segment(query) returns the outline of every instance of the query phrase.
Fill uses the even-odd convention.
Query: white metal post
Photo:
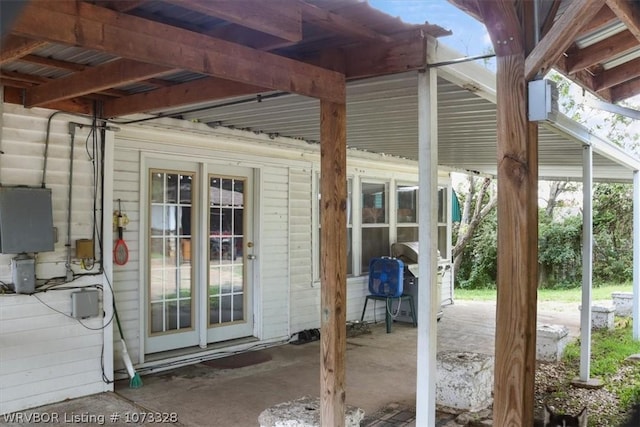
[[[592,171],[593,166],[592,147],[586,144],[583,148],[583,232],[582,271],[582,294],[581,317],[581,345],[580,368],[579,378],[581,382],[589,382],[590,368],[591,340],[591,323],[592,259],[593,237],[593,217],[592,204],[593,194]]]
[[[114,380],[114,332],[113,289],[114,284],[112,251],[113,247],[113,224],[112,219],[113,205],[114,157],[115,135],[113,131],[105,131],[104,150],[104,167],[102,211],[103,219],[103,251],[101,255],[103,260],[103,309],[104,313],[103,324],[103,372],[110,379]],[[103,391],[113,391],[113,383],[105,384]]]
[[[440,303],[437,299],[437,257],[436,253],[437,241],[437,190],[438,183],[437,170],[437,73],[434,68],[418,73],[418,134],[419,156],[419,267],[420,285],[418,289],[417,377],[416,404],[416,426],[435,426],[436,357],[437,333],[437,313]]]
[[[640,170],[635,170],[633,176],[633,267],[633,339],[640,342]]]

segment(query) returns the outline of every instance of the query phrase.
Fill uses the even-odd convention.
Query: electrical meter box
[[[54,251],[54,232],[52,210],[52,196],[51,189],[26,187],[0,187],[0,253],[7,254],[32,253]]]

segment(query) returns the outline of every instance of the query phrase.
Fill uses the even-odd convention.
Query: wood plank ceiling
[[[31,0],[2,38],[0,46],[0,84],[4,86],[5,101],[32,107],[39,106],[73,112],[94,113],[94,107],[100,117],[113,117],[241,95],[253,94],[275,90],[289,92],[329,101],[341,101],[344,96],[341,81],[424,68],[426,61],[425,35],[439,37],[451,33],[435,25],[409,25],[371,8],[368,4],[353,0],[234,0],[129,0],[107,1],[60,0],[53,2]]]
[[[526,68],[527,78],[532,78],[541,69],[543,74],[553,67],[581,86],[605,101],[615,103],[640,94],[640,0],[539,0],[540,10],[540,41],[527,59]],[[482,22],[478,0],[448,0]]]

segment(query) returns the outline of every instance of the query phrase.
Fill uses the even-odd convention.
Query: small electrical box
[[[72,307],[71,316],[77,319],[83,319],[98,316],[99,312],[99,292],[95,289],[91,289],[87,290],[83,289],[83,290],[71,293]]]
[[[80,239],[76,241],[76,259],[94,259],[94,241],[91,239]]]
[[[528,117],[529,121],[551,121],[556,120],[558,113],[558,90],[555,82],[545,79],[530,81],[528,84]]]
[[[16,293],[23,294],[32,294],[35,290],[35,259],[24,254],[22,254],[11,259],[11,266],[13,286]]]

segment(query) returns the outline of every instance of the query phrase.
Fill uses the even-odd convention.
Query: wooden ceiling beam
[[[346,33],[358,38],[376,40],[384,42],[389,42],[393,40],[389,37],[378,33],[356,22],[346,18],[340,15],[300,0],[299,4],[302,12],[302,17],[304,21],[329,31],[334,31],[340,33]]]
[[[594,18],[594,17],[602,7],[602,0],[574,0],[565,11],[562,15],[553,25],[545,37],[541,39],[526,59],[525,66],[525,76],[526,80],[530,80],[537,74],[545,74],[574,41],[581,28]]]
[[[136,94],[104,102],[103,107],[104,117],[115,117],[144,112],[170,107],[174,107],[235,96],[245,95],[263,92],[267,89],[212,77],[205,78],[151,91]]]
[[[640,78],[636,78],[619,85],[611,88],[610,90],[611,98],[610,102],[615,103],[626,99],[636,95],[640,92]]]
[[[119,12],[127,12],[136,8],[146,3],[150,2],[150,0],[103,0],[95,2],[95,3],[100,6],[112,9]]]
[[[26,90],[24,105],[30,107],[45,105],[59,100],[73,98],[123,85],[133,83],[170,72],[171,68],[154,65],[126,59],[119,59],[60,78],[54,79],[45,84]]]
[[[49,43],[45,41],[27,38],[8,34],[2,40],[0,54],[0,65],[13,61],[31,53],[33,51]]]
[[[377,42],[341,50],[341,57],[344,62],[344,74],[348,80],[390,74],[426,68],[426,47],[427,39],[419,32],[412,31],[401,36],[390,42]],[[329,55],[323,60],[331,60]],[[323,66],[328,66],[332,64],[324,63]]]
[[[635,47],[638,45],[638,40],[630,31],[626,30],[613,36],[607,38],[599,42],[579,50],[567,57],[567,72],[571,74],[590,67],[607,60]]]
[[[488,2],[482,1],[478,1],[478,5],[481,17],[490,35],[497,56],[507,56],[522,52],[524,52],[524,48],[521,35],[522,31],[521,25],[512,1],[503,1]]]
[[[140,18],[119,13],[83,2],[73,3],[58,1],[53,4],[46,2],[33,2],[26,6],[21,18],[16,22],[12,30],[16,35],[38,37],[48,41],[83,47],[113,54],[118,56],[168,67],[182,69],[251,85],[289,92],[336,102],[345,102],[344,75],[287,58]]]
[[[93,101],[86,99],[80,99],[76,98],[52,103],[46,107],[56,110],[86,114],[92,114],[93,110]],[[23,89],[12,87],[8,87],[4,86],[4,101],[10,103],[22,105],[22,99]]]
[[[600,73],[596,78],[596,91],[599,91],[613,87],[624,83],[635,78],[640,77],[640,58],[635,59]]]
[[[609,7],[621,21],[625,24],[627,28],[636,38],[640,43],[640,6],[635,2],[627,0],[606,0],[606,2]]]
[[[605,4],[602,8],[594,17],[594,18],[581,29],[578,35],[580,37],[599,29],[608,25],[610,25],[617,21],[618,19],[614,12]]]
[[[302,17],[300,3],[289,0],[272,0],[268,1],[246,0],[174,0],[173,3],[182,7],[196,11],[202,14],[215,17],[292,42],[298,42],[303,39],[302,30]]]

